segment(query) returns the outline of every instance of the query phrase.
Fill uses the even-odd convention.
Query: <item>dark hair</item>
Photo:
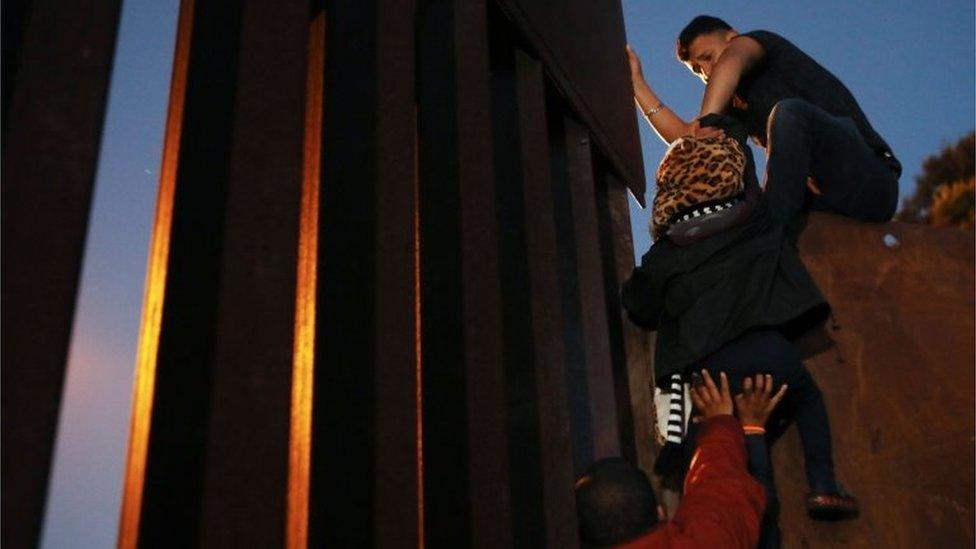
[[[704,15],[699,15],[692,20],[679,34],[676,50],[678,59],[682,61],[688,61],[689,55],[688,48],[693,40],[699,36],[717,31],[732,30],[732,27],[724,21],[715,17]]]
[[[657,501],[650,482],[644,472],[620,457],[604,458],[592,465],[577,481],[575,492],[581,542],[591,546],[607,546],[631,541],[657,524]]]

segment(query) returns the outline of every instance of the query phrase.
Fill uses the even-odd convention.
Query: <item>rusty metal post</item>
[[[309,546],[415,546],[423,544],[420,429],[420,367],[418,261],[423,249],[417,226],[416,124],[414,81],[414,6],[409,2],[381,1],[330,4],[326,12],[326,31],[319,235],[318,282],[308,538]]]
[[[37,1],[4,2],[2,204],[2,420],[2,484],[2,539],[9,547],[34,547],[39,542],[75,304],[118,25],[120,2],[72,3]]]
[[[182,26],[200,37],[186,38],[185,101],[175,113],[172,208],[159,302],[154,371],[142,379],[134,441],[147,445],[141,505],[128,504],[124,517],[149,509],[140,528],[142,540],[156,540],[166,510],[185,526],[184,540],[223,544],[257,539],[293,547],[331,545],[506,546],[511,544],[576,546],[573,466],[628,448],[629,377],[615,346],[622,345],[616,291],[621,231],[629,231],[627,220],[606,213],[603,169],[584,129],[568,117],[569,103],[557,103],[542,63],[521,47],[519,32],[492,2],[378,0],[313,9],[312,35],[297,29],[297,13],[270,15],[251,5],[222,13],[232,33],[216,34],[210,5],[184,9]],[[222,462],[253,447],[251,433],[235,431],[243,419],[258,424],[267,452],[217,472]],[[267,235],[247,239],[260,200],[275,212]],[[272,372],[256,345],[284,351],[284,333],[294,329],[281,370]],[[571,421],[569,393],[581,390],[585,420]],[[255,151],[257,128],[272,128],[281,140]],[[257,475],[266,472],[254,493],[235,486],[231,479]],[[277,26],[263,42],[253,38],[258,19]],[[259,99],[281,111],[274,124],[255,108]],[[283,53],[274,72],[257,41]],[[288,84],[273,90],[259,84],[265,72]],[[248,167],[286,193],[272,197]],[[205,90],[198,83],[205,68],[218,80]],[[236,361],[250,375],[235,379],[227,365]],[[160,451],[167,440],[184,444],[179,454]],[[241,499],[240,507],[222,511],[217,502]],[[262,291],[281,299],[275,306],[262,301]],[[289,238],[297,255],[278,252]],[[252,269],[264,269],[265,280],[249,279]],[[266,313],[263,329],[251,314],[256,310]],[[275,252],[255,258],[258,244]],[[204,176],[214,183],[186,186]],[[279,522],[281,539],[267,533]],[[267,381],[258,395],[253,380]],[[212,235],[193,242],[191,232]],[[264,507],[250,499],[260,491]],[[566,129],[548,126],[557,118]]]
[[[606,301],[614,361],[614,384],[621,437],[622,454],[650,474],[656,454],[656,442],[654,438],[653,393],[653,336],[633,325],[620,304],[619,291],[624,280],[629,277],[635,265],[627,190],[613,174],[604,170],[598,170],[598,212],[600,219],[604,258],[604,274],[606,282]]]
[[[504,353],[501,276],[499,270],[499,220],[497,216],[490,94],[488,4],[491,0],[455,2],[454,21],[458,141],[458,185],[461,190],[460,203],[462,292],[466,381],[469,462],[468,467],[471,514],[470,544],[474,547],[505,547],[514,544],[511,526],[511,498],[509,486],[510,454],[506,432]]]
[[[562,241],[560,248],[563,261],[560,276],[566,289],[563,300],[566,334],[579,334],[575,345],[567,341],[567,348],[574,345],[576,357],[567,361],[567,368],[574,367],[567,380],[572,395],[570,413],[577,420],[573,420],[573,437],[575,472],[579,474],[596,459],[620,455],[620,429],[614,385],[614,373],[606,302],[607,294],[603,271],[600,231],[596,200],[597,192],[594,174],[593,151],[589,132],[571,117],[556,113],[553,125],[559,130],[552,140],[559,145],[553,149],[553,183],[556,200],[557,227]]]
[[[289,456],[289,433],[298,233],[302,183],[307,36],[309,9],[307,2],[186,2],[182,5],[171,103],[147,285],[119,547],[204,544],[208,546],[281,545],[285,538]]]

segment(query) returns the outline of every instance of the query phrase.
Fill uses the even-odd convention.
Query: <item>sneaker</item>
[[[806,503],[808,516],[814,520],[833,521],[846,520],[856,518],[859,513],[859,503],[855,497],[845,492],[842,487],[835,493],[812,493],[807,496]]]

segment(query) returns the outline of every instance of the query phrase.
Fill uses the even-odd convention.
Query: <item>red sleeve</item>
[[[715,547],[753,549],[758,543],[760,525],[766,502],[764,488],[748,473],[745,441],[740,424],[732,415],[713,417],[704,424],[698,436],[698,447],[687,475],[682,500],[673,519],[631,542],[617,546],[618,549],[707,548]]]
[[[675,537],[686,538],[701,547],[731,547],[754,548],[758,541],[760,525],[766,502],[763,488],[749,473],[744,437],[738,420],[730,415],[713,417],[705,423],[698,436],[698,447],[693,458],[685,483],[682,501],[670,525],[678,530]]]

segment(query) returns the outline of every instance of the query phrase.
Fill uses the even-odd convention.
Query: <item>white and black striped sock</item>
[[[685,417],[684,408],[684,390],[681,373],[676,373],[671,376],[668,420],[667,423],[666,441],[673,443],[680,444],[684,435],[684,421]]]
[[[654,467],[654,473],[663,476],[669,476],[680,468],[682,460],[682,454],[681,447],[685,432],[685,404],[684,385],[681,374],[673,374],[670,378],[670,385],[668,391],[668,407],[665,443],[659,452]]]

